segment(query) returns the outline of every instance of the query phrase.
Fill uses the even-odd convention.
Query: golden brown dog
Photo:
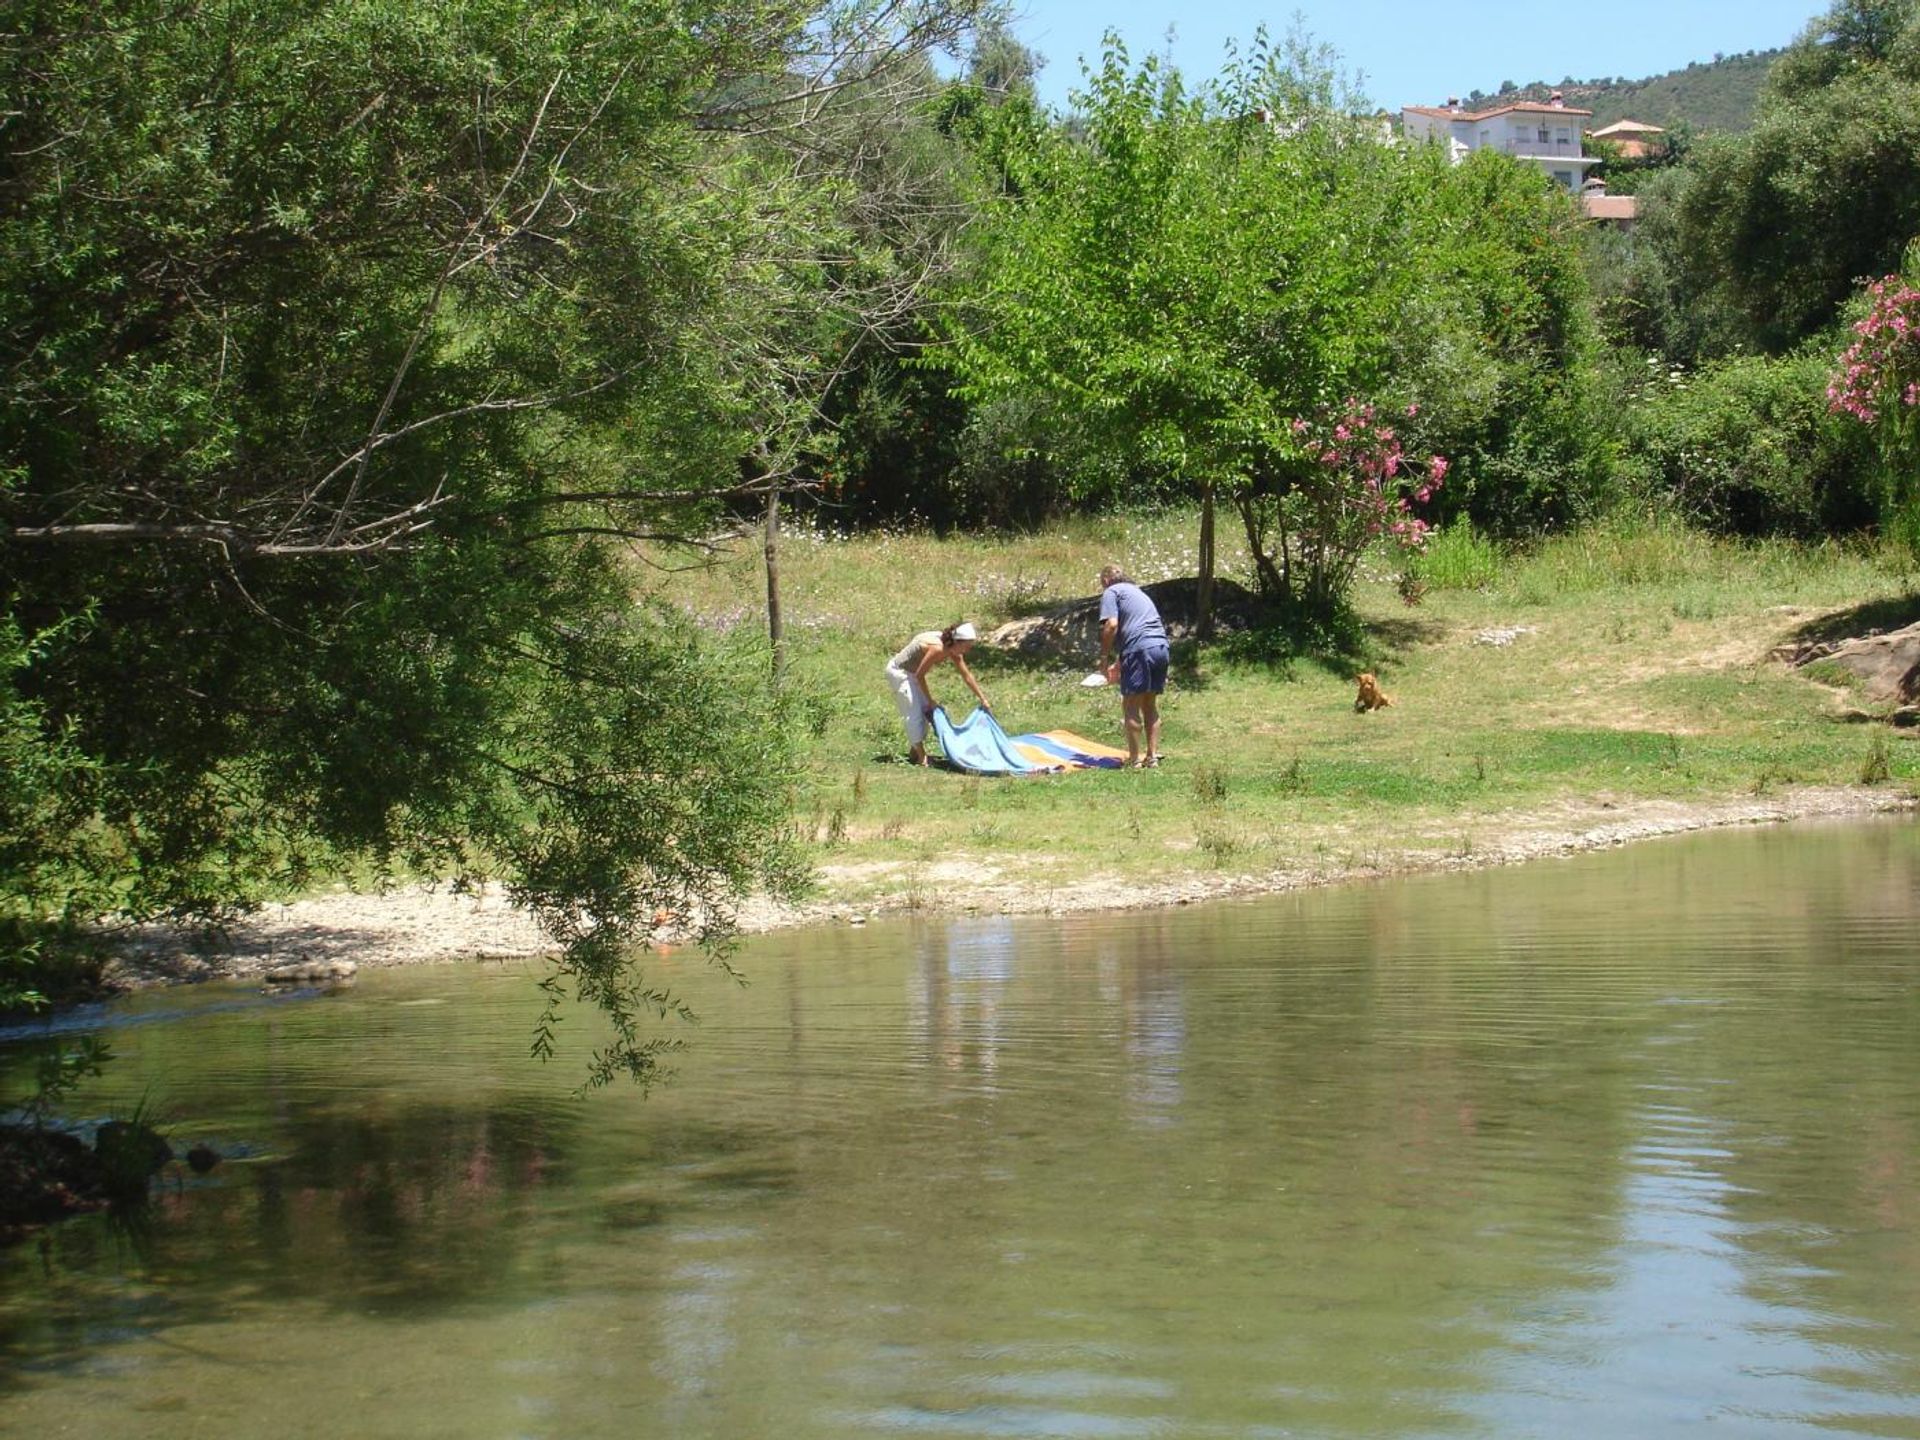
[[[1357,712],[1365,712],[1391,706],[1393,703],[1390,697],[1380,689],[1375,676],[1369,672],[1362,672],[1357,677],[1358,691],[1354,707]]]

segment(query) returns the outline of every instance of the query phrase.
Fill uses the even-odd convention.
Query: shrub
[[[1878,465],[1871,437],[1828,411],[1827,360],[1812,348],[1786,357],[1736,356],[1690,373],[1649,360],[1645,379],[1633,390],[1627,412],[1628,466],[1654,495],[1673,502],[1687,518],[1721,534],[1807,536],[1861,528],[1873,522]]]
[[[1827,384],[1826,397],[1832,411],[1855,422],[1872,436],[1883,463],[1879,473],[1881,520],[1885,535],[1920,555],[1920,487],[1912,483],[1916,457],[1920,457],[1920,289],[1896,273],[1867,285],[1861,299],[1864,311],[1851,327],[1855,338],[1838,359],[1838,368]]]

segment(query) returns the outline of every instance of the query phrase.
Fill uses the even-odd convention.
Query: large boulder
[[[1796,667],[1815,662],[1844,671],[1858,684],[1863,697],[1872,702],[1903,706],[1920,701],[1920,621],[1901,629],[1884,633],[1795,647],[1788,658]]]
[[[989,646],[1035,656],[1091,665],[1099,650],[1099,595],[1061,605],[1040,615],[1019,619],[998,627],[984,638]],[[1141,587],[1157,606],[1171,641],[1189,638],[1197,632],[1198,580],[1185,577],[1147,584]],[[1217,634],[1249,629],[1260,611],[1257,596],[1232,580],[1216,579],[1214,586],[1214,621]]]

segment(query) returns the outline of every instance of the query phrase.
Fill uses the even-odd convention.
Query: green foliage
[[[1423,548],[1410,562],[1409,570],[1427,590],[1479,590],[1491,585],[1501,573],[1502,557],[1500,549],[1493,541],[1476,530],[1470,521],[1463,520],[1434,530]]]
[[[1788,357],[1737,356],[1689,371],[1647,358],[1639,381],[1626,390],[1627,463],[1637,480],[1698,524],[1726,534],[1814,536],[1865,528],[1875,517],[1874,479],[1879,465],[1870,437],[1830,412],[1825,395],[1829,360],[1819,349],[1809,348]]]
[[[1216,85],[1195,90],[1151,58],[1136,68],[1114,43],[1077,98],[1073,125],[1026,132],[1002,153],[1008,179],[980,233],[982,280],[971,305],[953,310],[942,360],[957,373],[959,394],[976,403],[1037,396],[1047,417],[1068,417],[1085,453],[1112,456],[1107,466],[1082,465],[1065,476],[1085,494],[1106,474],[1165,476],[1238,503],[1263,589],[1275,599],[1322,608],[1343,604],[1346,582],[1296,558],[1348,552],[1329,528],[1346,510],[1301,503],[1322,474],[1292,425],[1357,399],[1421,417],[1398,437],[1409,454],[1441,453],[1460,461],[1438,506],[1492,528],[1539,529],[1597,510],[1608,473],[1604,428],[1588,373],[1594,353],[1572,203],[1534,170],[1489,154],[1455,170],[1438,151],[1392,148],[1349,119],[1340,82],[1323,55],[1298,37],[1273,47],[1261,36]]]
[[[1911,0],[1840,0],[1777,62],[1751,133],[1704,140],[1693,157],[1691,179],[1675,196],[1678,213],[1668,261],[1683,292],[1738,319],[1737,340],[1779,355],[1828,325],[1861,276],[1888,273],[1920,226],[1920,7]]]
[[[1326,201],[1344,147],[1332,116],[1291,108],[1302,128],[1286,136],[1253,116],[1314,83],[1289,72],[1282,57],[1259,50],[1228,88],[1196,94],[1152,59],[1134,71],[1116,42],[1076,100],[1084,139],[1062,127],[1032,135],[1006,155],[1011,184],[982,234],[986,279],[971,311],[956,313],[946,357],[962,378],[961,394],[980,402],[1043,389],[1057,409],[1074,411],[1087,443],[1127,456],[1132,466],[1214,484],[1245,474],[1249,456],[1273,451],[1288,415],[1333,392],[1358,337],[1370,332],[1354,315],[1379,302],[1377,291],[1356,281],[1385,239],[1341,246],[1342,227]]]
[[[33,1093],[18,1102],[17,1109],[27,1126],[37,1128],[44,1127],[85,1081],[100,1076],[112,1057],[110,1044],[97,1036],[80,1036],[70,1044],[58,1044],[42,1052],[35,1061]]]
[[[1396,376],[1422,403],[1424,446],[1446,455],[1453,464],[1436,512],[1444,520],[1466,517],[1489,534],[1516,535],[1563,527],[1601,512],[1610,499],[1612,426],[1597,382],[1598,353],[1576,204],[1532,168],[1482,150],[1457,166],[1441,166],[1424,178],[1431,208],[1418,232],[1420,286],[1403,315]]]
[[[1678,121],[1658,137],[1649,138],[1641,155],[1628,154],[1620,144],[1588,134],[1585,141],[1585,153],[1598,157],[1602,163],[1591,173],[1605,182],[1608,192],[1617,195],[1638,195],[1657,176],[1685,161],[1692,151],[1695,141],[1694,129],[1684,121]]]
[[[71,727],[51,722],[45,705],[21,692],[30,671],[63,637],[84,628],[77,620],[28,636],[15,615],[0,613],[0,879],[0,1011],[37,1007],[69,990],[84,988],[88,964],[79,932],[80,921],[115,907],[120,895],[118,851],[111,835],[97,823],[93,801],[100,767],[77,745]]]
[[[1891,763],[1885,735],[1875,733],[1871,738],[1859,771],[1859,783],[1868,786],[1885,785],[1892,779]]]
[[[1005,154],[1042,122],[1031,80],[1041,62],[996,21],[980,26],[964,75],[941,84],[927,66],[914,81],[925,97],[904,109],[840,104],[832,118],[860,159],[849,177],[848,198],[871,249],[894,253],[896,270],[916,266],[925,283],[864,328],[826,398],[820,492],[828,515],[843,525],[929,524],[942,534],[957,525],[1026,525],[1044,518],[1059,505],[1062,469],[1073,465],[1072,452],[1045,408],[1026,404],[975,405],[955,392],[949,374],[917,359],[939,308],[964,304],[977,277],[953,263],[974,202],[1008,184]]]
[[[877,117],[867,98],[964,25],[965,4],[916,10],[911,34],[883,3],[726,7],[452,0],[408,7],[377,0],[321,7],[271,0],[205,7],[39,0],[17,10],[0,45],[0,101],[10,118],[0,175],[0,547],[9,589],[0,627],[0,931],[12,999],[41,988],[51,944],[155,915],[207,923],[355,862],[379,874],[493,875],[542,920],[561,950],[554,979],[612,1014],[617,1036],[594,1073],[646,1072],[640,1018],[673,1007],[631,964],[659,909],[718,941],[747,891],[799,883],[786,828],[790,720],[767,690],[764,649],[711,642],[671,611],[635,606],[631,542],[701,535],[742,475],[799,470],[810,416],[864,305],[885,310],[918,273],[897,257],[932,236],[901,221],[924,193],[915,165],[850,179],[847,138]]]

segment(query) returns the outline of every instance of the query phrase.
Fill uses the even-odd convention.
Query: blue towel
[[[1025,774],[1046,768],[1029,761],[1014,750],[1007,735],[989,712],[977,708],[958,726],[952,725],[943,707],[935,710],[933,718],[934,730],[947,761],[960,769],[979,774]]]

